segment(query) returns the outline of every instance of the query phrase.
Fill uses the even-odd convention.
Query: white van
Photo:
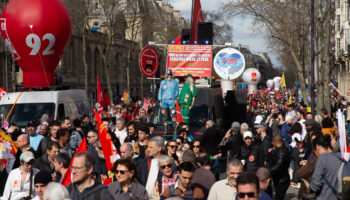
[[[24,92],[19,98],[12,112],[7,121],[10,123],[14,123],[21,127],[25,127],[29,121],[39,120],[43,114],[48,114],[50,120],[57,120],[61,121],[65,118],[68,117],[72,120],[79,118],[84,114],[89,114],[89,103],[86,94],[84,90],[77,90],[72,89],[72,90],[43,91],[34,91]],[[11,109],[11,108],[20,94],[20,92],[13,93],[9,93],[1,98],[0,103],[0,116],[2,123]]]

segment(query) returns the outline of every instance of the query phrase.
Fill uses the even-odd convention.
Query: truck
[[[69,90],[43,91],[37,91],[17,92],[9,93],[2,97],[0,101],[0,117],[2,124],[8,115],[7,120],[8,123],[14,123],[22,128],[26,126],[29,121],[41,120],[40,119],[44,114],[48,114],[50,120],[54,120],[63,121],[67,117],[73,120],[73,119],[80,118],[83,114],[89,115],[89,103],[88,99],[84,90],[73,89]],[[8,117],[9,112],[13,106],[13,110]],[[18,99],[16,103],[17,97]]]

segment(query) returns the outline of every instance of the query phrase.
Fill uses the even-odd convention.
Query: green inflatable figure
[[[196,95],[196,87],[193,78],[194,77],[190,74],[188,74],[186,78],[186,82],[182,88],[179,97],[179,104],[182,116],[185,123],[189,124],[189,116],[191,108],[193,107]]]

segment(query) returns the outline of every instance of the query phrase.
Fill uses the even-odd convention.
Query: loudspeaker
[[[191,30],[192,29],[182,29],[182,31],[181,44],[190,44]]]
[[[247,115],[246,104],[247,106],[247,95],[246,91],[242,90],[243,91],[239,90],[235,91],[227,91],[227,93],[225,99],[224,120],[224,124],[225,130],[226,130],[231,127],[232,122],[236,121],[240,123],[242,123],[246,121]]]
[[[212,45],[213,43],[213,24],[210,22],[200,22],[198,25],[198,44],[200,44],[207,45],[205,44]],[[208,43],[205,42],[207,41]]]

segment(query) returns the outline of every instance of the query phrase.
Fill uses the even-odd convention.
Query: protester
[[[107,186],[100,184],[94,180],[94,169],[95,159],[91,154],[86,152],[76,154],[71,167],[72,175],[72,181],[74,182],[66,187],[69,193],[69,197],[74,200],[76,199],[81,200],[79,199],[90,200],[112,200],[114,199],[108,190]]]
[[[260,196],[260,191],[259,180],[257,176],[252,172],[245,172],[238,176],[237,181],[237,194],[238,200],[243,200],[247,199],[254,200],[258,200]]]
[[[161,172],[158,176],[156,183],[156,187],[154,192],[153,190],[150,195],[150,199],[160,199],[160,194],[162,194],[166,188],[176,184],[176,180],[177,182],[178,175],[176,171],[176,167],[171,157],[165,155],[161,155],[159,159],[159,164]]]
[[[125,143],[122,144],[120,148],[120,152],[121,158],[129,158],[133,159],[134,157],[134,152],[133,145],[130,143],[125,142]]]
[[[139,158],[143,158],[149,154],[146,151],[149,142],[147,138],[148,138],[149,134],[149,129],[145,124],[144,126],[143,124],[138,127],[138,138],[137,142],[135,142],[133,146],[134,150],[134,152]]]
[[[119,140],[121,144],[123,144],[125,140],[125,139],[127,136],[127,131],[125,125],[125,120],[122,118],[118,118],[120,119],[116,119],[116,128],[114,132],[116,136]]]
[[[44,194],[47,189],[48,184],[52,181],[51,174],[45,171],[40,171],[35,175],[34,182],[35,191],[36,195],[34,199],[33,197],[33,200],[44,200]]]
[[[56,121],[52,121],[49,125],[50,125],[50,132],[49,136],[46,137],[42,139],[39,145],[38,149],[36,153],[38,157],[39,157],[46,153],[47,145],[50,141],[56,142],[58,141],[56,137],[57,135],[58,130],[61,128],[60,123]]]
[[[69,144],[74,153],[75,152],[82,140],[85,136],[84,131],[83,133],[82,126],[81,128],[82,123],[80,119],[75,119],[74,118],[73,123],[74,128],[70,137]]]
[[[96,130],[90,129],[92,130],[89,130],[87,134],[87,138],[88,146],[94,147],[96,146],[96,142],[99,140],[98,133]]]
[[[42,156],[39,158],[35,160],[34,166],[35,168],[49,172],[53,177],[53,180],[56,181],[55,176],[55,172],[53,164],[53,157],[59,153],[59,146],[57,142],[49,142],[47,145],[47,153],[46,153]]]
[[[34,185],[34,179],[35,175],[39,172],[39,170],[33,167],[34,162],[35,158],[33,153],[29,151],[26,151],[21,154],[20,159],[20,167],[12,170],[9,175],[7,179],[2,199],[7,200],[15,200],[27,197],[30,199],[34,197],[35,196]]]
[[[70,159],[68,155],[64,153],[58,153],[58,154],[54,156],[53,160],[53,164],[55,172],[60,174],[57,177],[56,181],[61,182],[68,169],[70,163]],[[59,178],[60,177],[62,178]]]
[[[276,199],[284,199],[287,190],[290,184],[290,177],[288,171],[289,166],[290,162],[290,156],[287,148],[283,145],[282,138],[280,135],[276,135],[273,139],[273,149],[270,149],[269,159],[267,163],[267,166],[271,173],[273,182],[276,189]]]
[[[242,134],[240,132],[240,124],[237,122],[233,122],[230,129],[228,130],[219,145],[222,150],[223,151],[228,153],[226,153],[227,163],[229,160],[238,159],[239,159],[241,145],[243,144]]]
[[[267,168],[263,167],[262,167],[257,170],[256,175],[259,179],[260,194],[260,198],[258,199],[271,200],[272,193],[271,188],[271,176],[270,172]]]
[[[136,166],[134,162],[129,158],[123,158],[116,161],[112,170],[115,174],[117,180],[119,180],[108,185],[108,189],[111,194],[115,200],[127,200],[137,198],[145,200],[148,200],[148,195],[143,185],[142,185],[136,181]]]
[[[227,178],[216,182],[211,188],[209,193],[208,200],[230,200],[235,199],[236,193],[237,195],[237,190],[236,186],[237,178],[243,171],[243,165],[240,160],[236,159],[235,159],[226,164],[227,165],[226,172],[228,176]]]
[[[178,164],[178,157],[176,153],[177,151],[178,146],[177,145],[176,140],[171,140],[169,141],[168,141],[166,145],[167,155],[171,158],[173,159],[176,164],[177,166]]]
[[[69,198],[69,194],[67,189],[62,185],[58,183],[54,182],[50,182],[48,185],[46,190],[44,194],[44,200],[70,200]]]
[[[189,199],[198,200],[205,199],[204,196],[202,189],[191,184],[191,181],[193,177],[194,171],[194,166],[189,162],[184,162],[180,164],[178,173],[178,177],[179,177],[175,184],[170,186],[165,189],[161,196],[161,199],[165,199],[171,197],[180,197],[185,200]]]
[[[239,159],[243,162],[245,170],[254,172],[260,167],[264,165],[263,154],[258,144],[253,143],[253,137],[252,132],[248,131],[246,131],[243,136],[244,143],[241,147],[240,151],[240,155]]]

